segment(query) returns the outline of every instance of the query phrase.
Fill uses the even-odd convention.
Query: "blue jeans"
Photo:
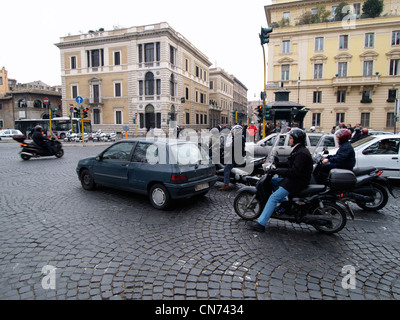
[[[271,181],[274,192],[272,194],[269,198],[267,203],[261,215],[258,220],[258,223],[264,226],[266,226],[266,225],[271,217],[278,203],[281,203],[286,200],[286,197],[290,194],[287,190],[282,187],[279,186],[279,182],[280,182],[284,179],[282,178],[273,177]]]
[[[234,166],[234,164],[226,164],[224,168],[224,184],[229,184],[230,180],[230,173],[232,169]]]

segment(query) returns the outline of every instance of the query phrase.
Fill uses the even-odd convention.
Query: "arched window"
[[[175,75],[171,74],[170,81],[170,93],[173,98],[175,95],[175,81],[174,76]]]
[[[39,100],[35,100],[34,103],[34,108],[42,108],[42,102]]]
[[[154,76],[152,72],[147,72],[145,76],[145,95],[154,95]]]
[[[149,104],[145,108],[145,126],[149,131],[152,127],[153,129],[156,127],[155,110],[154,106]]]
[[[18,102],[18,108],[25,108],[27,107],[26,100],[24,99],[20,99]]]

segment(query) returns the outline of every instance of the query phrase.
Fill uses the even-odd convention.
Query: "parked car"
[[[151,203],[156,209],[165,209],[169,208],[173,200],[206,194],[215,183],[217,179],[215,165],[211,164],[207,153],[201,151],[200,147],[195,143],[180,140],[166,139],[153,139],[137,138],[125,140],[115,143],[97,156],[85,159],[79,161],[76,170],[82,186],[86,190],[91,190],[98,184],[110,187],[148,195]]]
[[[400,162],[399,160],[400,156],[399,151],[400,139],[400,135],[389,135],[386,134],[382,135],[372,135],[352,143],[356,156],[356,167],[364,167],[373,166],[383,170],[383,176],[394,179],[400,179]],[[329,154],[334,154],[337,152],[337,148],[329,150]]]
[[[278,136],[279,141],[276,145],[275,148],[277,152],[277,156],[279,161],[286,161],[292,150],[289,144],[289,135],[286,133],[277,134],[279,133],[274,133],[256,143],[246,142],[246,151],[250,152],[254,152],[254,157],[261,156],[268,156]],[[326,140],[326,146],[329,148],[339,147],[337,141],[334,137],[334,135],[325,135],[322,133],[307,133],[306,146],[312,154],[320,141],[320,139],[324,136]]]
[[[4,130],[0,130],[0,140],[4,138],[8,138],[11,139],[12,137],[13,136],[18,135],[22,135],[24,134],[20,131],[15,129],[6,129]]]

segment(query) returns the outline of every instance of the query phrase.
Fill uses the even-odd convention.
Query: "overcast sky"
[[[129,0],[99,0],[95,1],[79,0],[35,0],[20,0],[18,1],[3,1],[1,6],[0,31],[0,68],[4,66],[8,71],[9,78],[16,79],[19,83],[23,83],[40,80],[49,85],[61,85],[60,56],[59,50],[54,44],[59,42],[59,38],[69,34],[73,35],[99,29],[112,30],[115,26],[124,27],[141,26],[165,21],[174,29],[181,34],[208,57],[213,66],[221,67],[230,74],[234,74],[248,89],[248,100],[257,100],[263,87],[264,75],[262,50],[258,36],[261,26],[267,27],[264,6],[271,3],[271,0],[204,0],[200,1],[174,0]]]

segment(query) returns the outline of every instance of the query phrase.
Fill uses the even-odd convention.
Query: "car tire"
[[[168,190],[164,185],[160,184],[154,184],[150,189],[149,195],[149,199],[153,207],[159,210],[166,210],[170,207],[171,203],[171,198],[169,194]]]
[[[88,169],[83,169],[80,175],[80,179],[82,187],[85,190],[92,190],[94,189],[96,184],[95,183]]]

